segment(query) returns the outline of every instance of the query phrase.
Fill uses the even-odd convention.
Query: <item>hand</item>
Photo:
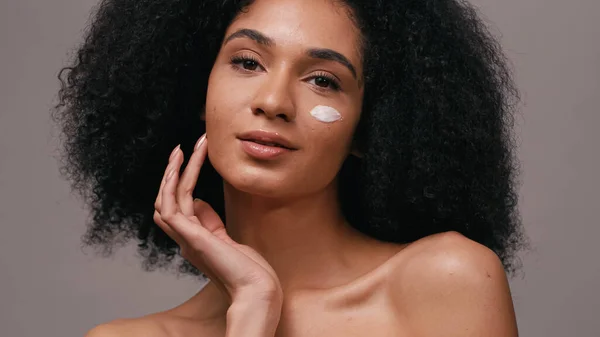
[[[172,153],[155,202],[154,220],[180,247],[181,255],[202,272],[227,296],[231,304],[236,301],[263,301],[272,302],[282,301],[281,285],[275,272],[265,259],[257,252],[248,246],[239,244],[230,238],[220,218],[210,205],[198,199],[192,200],[192,194],[202,166],[207,155],[207,140],[204,134],[198,141],[187,165],[180,178],[179,173],[184,158],[179,146]]]

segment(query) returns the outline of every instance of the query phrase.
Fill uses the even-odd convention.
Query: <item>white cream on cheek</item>
[[[314,118],[322,122],[327,123],[331,123],[340,120],[342,117],[340,113],[334,108],[328,106],[318,105],[311,110],[310,113]]]

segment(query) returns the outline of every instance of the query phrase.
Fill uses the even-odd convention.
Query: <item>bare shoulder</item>
[[[135,337],[139,336],[150,337],[161,337],[168,336],[167,332],[162,324],[156,320],[149,317],[140,317],[142,318],[124,319],[116,320],[96,326],[87,333],[84,337]]]
[[[186,307],[180,306],[169,310],[152,314],[137,318],[125,319],[121,319],[102,324],[95,327],[88,332],[84,337],[178,337],[194,335],[195,336],[214,336],[221,335],[225,326],[225,318],[217,315],[213,317],[204,317],[207,315],[196,315]]]
[[[514,312],[508,281],[501,261],[492,250],[456,232],[446,232],[429,236],[414,242],[398,254],[391,279],[391,296],[399,313],[410,320],[423,335],[468,336],[517,336]]]
[[[398,260],[398,271],[408,277],[416,277],[437,275],[432,281],[452,281],[459,277],[461,282],[469,280],[474,282],[488,280],[501,280],[506,278],[502,263],[496,254],[485,246],[467,238],[458,232],[445,232],[426,237],[411,244],[401,252],[402,256]],[[403,273],[401,269],[408,269],[411,273]]]

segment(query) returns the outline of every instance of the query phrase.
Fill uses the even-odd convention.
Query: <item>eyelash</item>
[[[248,55],[243,55],[241,56],[232,56],[230,60],[232,66],[236,71],[245,72],[255,72],[252,70],[244,69],[241,63],[248,61],[255,62],[257,66],[262,67],[256,58],[252,56]],[[340,91],[340,85],[338,80],[334,77],[324,72],[320,72],[310,77],[311,81],[313,79],[321,78],[328,81],[330,86],[326,87],[317,86],[319,90],[327,90]]]
[[[246,61],[251,61],[256,63],[259,64],[258,60],[255,57],[242,55],[243,56],[232,56],[231,59],[231,64],[232,66],[235,70],[247,72],[247,71],[251,71],[253,70],[248,70],[243,68],[243,66],[238,65]]]

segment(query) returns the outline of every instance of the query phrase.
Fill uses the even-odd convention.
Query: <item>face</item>
[[[317,192],[331,186],[343,162],[351,151],[353,134],[359,120],[363,97],[362,78],[362,63],[359,45],[359,34],[345,7],[328,0],[257,0],[234,20],[226,32],[224,41],[209,77],[205,115],[208,144],[208,153],[211,163],[227,183],[239,190],[267,197],[296,197]]]

